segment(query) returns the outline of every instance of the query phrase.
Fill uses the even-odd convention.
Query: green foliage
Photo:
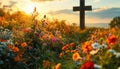
[[[120,16],[114,18],[113,19],[110,23],[111,24],[109,24],[111,28],[120,28]]]
[[[71,25],[67,25],[65,21],[65,20],[60,21],[58,20],[49,21],[48,19],[43,19],[45,20],[40,19],[38,20],[36,15],[28,15],[22,12],[16,12],[12,14],[7,14],[2,18],[4,18],[4,22],[2,20],[0,21],[4,23],[0,26],[5,26],[3,27],[11,30],[6,30],[2,28],[0,28],[0,69],[55,69],[56,65],[59,63],[61,64],[60,68],[63,69],[78,69],[88,60],[87,56],[90,55],[91,57],[91,61],[92,61],[100,66],[99,68],[106,69],[117,69],[120,65],[119,49],[120,47],[120,33],[117,31],[120,31],[120,29],[109,29],[91,28],[87,28],[84,30],[80,30],[78,26]],[[90,54],[91,51],[96,51],[96,49],[93,49],[86,53],[83,50],[83,46],[85,46],[85,44],[85,42],[90,42],[92,44],[91,45],[86,45],[86,46],[90,46],[94,43],[98,43],[100,47],[99,48],[96,54]],[[116,44],[111,44],[107,43],[108,36],[114,35],[117,39]],[[77,52],[79,53],[81,58],[77,61],[72,59],[74,58],[72,57],[75,52]],[[117,51],[114,53],[108,52],[111,50]],[[63,47],[67,46],[66,50],[63,50]],[[108,46],[112,47],[110,48],[112,49],[107,49]],[[84,47],[86,48],[85,50],[89,48],[89,47]],[[115,20],[116,22],[116,19],[120,19],[119,18],[115,18]],[[72,42],[72,48],[70,45]],[[104,44],[104,47],[102,47],[102,44]],[[18,50],[13,48],[17,48],[20,50]],[[9,44],[11,45],[9,48]],[[62,55],[59,54],[63,53],[62,54]],[[116,40],[111,40],[114,41]],[[12,33],[12,37],[11,35]]]

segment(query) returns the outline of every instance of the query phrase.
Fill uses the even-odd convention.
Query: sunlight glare
[[[36,6],[32,5],[28,4],[30,5],[26,5],[24,9],[24,11],[28,14],[32,13],[34,9],[34,7]]]

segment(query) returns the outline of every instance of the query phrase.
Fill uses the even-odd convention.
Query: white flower
[[[100,48],[107,48],[108,45],[104,44],[100,45]]]
[[[99,50],[100,49],[98,49],[90,51],[90,54],[93,55],[97,54]]]
[[[96,42],[92,44],[93,49],[98,49],[99,47],[99,43]]]
[[[94,68],[102,69],[101,68],[103,67],[97,64],[94,64]]]
[[[112,49],[111,49],[107,51],[115,55],[116,53],[116,51]]]
[[[120,66],[117,68],[120,69]]]
[[[120,53],[115,53],[116,57],[116,58],[120,58]]]
[[[11,38],[10,40],[9,38],[8,43],[14,45],[14,43],[13,43]]]

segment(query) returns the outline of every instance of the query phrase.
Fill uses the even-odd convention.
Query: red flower
[[[67,43],[66,45],[62,47],[62,49],[63,51],[67,50],[69,45]]]
[[[117,37],[114,35],[110,36],[107,38],[107,43],[110,44],[116,44],[117,40]]]
[[[75,45],[72,41],[72,43],[70,43],[70,47],[73,47]]]
[[[84,63],[80,68],[81,69],[94,69],[94,63],[92,61],[88,61]]]

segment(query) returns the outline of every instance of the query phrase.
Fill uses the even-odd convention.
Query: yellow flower
[[[20,44],[18,42],[14,42],[16,43],[14,44],[18,46]]]
[[[55,67],[55,69],[60,69],[61,65],[61,63],[58,63]]]
[[[62,39],[62,36],[57,37],[61,39]]]
[[[76,52],[72,55],[72,59],[75,61],[79,60],[80,58],[80,56],[78,52]]]
[[[66,50],[65,53],[69,53],[70,51],[71,50]]]

